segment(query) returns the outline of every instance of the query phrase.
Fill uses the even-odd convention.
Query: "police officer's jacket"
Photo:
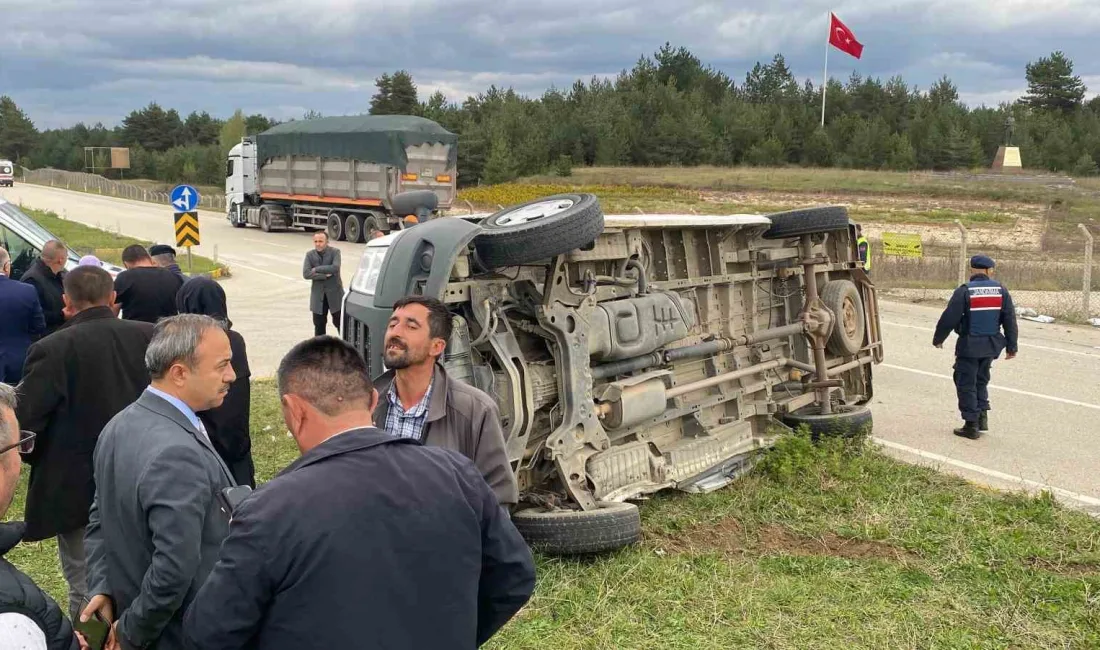
[[[1018,330],[1015,312],[1010,294],[1003,285],[984,274],[975,274],[968,282],[955,290],[937,325],[933,341],[934,345],[941,345],[953,330],[958,336],[955,352],[956,356],[976,358],[997,358],[1005,348],[1010,353],[1016,353],[1018,348]]]

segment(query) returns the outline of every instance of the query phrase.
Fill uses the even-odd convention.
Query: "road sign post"
[[[177,247],[186,247],[188,256],[188,274],[193,274],[193,260],[191,247],[200,245],[199,223],[197,209],[200,199],[200,195],[194,187],[187,185],[179,185],[174,188],[170,194],[169,199],[174,211],[174,229]]]

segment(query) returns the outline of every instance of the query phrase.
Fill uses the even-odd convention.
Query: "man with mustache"
[[[220,406],[235,378],[230,342],[222,323],[206,315],[184,314],[161,319],[156,325],[144,359],[153,382],[136,401],[110,420],[100,435],[94,454],[95,499],[90,510],[85,542],[88,560],[88,592],[93,598],[80,617],[85,622],[97,611],[113,624],[107,648],[173,650],[187,648],[182,629],[183,615],[217,560],[219,547],[228,533],[229,517],[221,511],[217,495],[225,488],[235,485],[233,476],[216,451],[197,413]]]
[[[498,408],[493,399],[477,388],[449,378],[440,361],[452,333],[452,317],[445,304],[436,299],[422,296],[409,296],[396,302],[385,334],[383,359],[388,371],[375,380],[375,387],[382,398],[374,414],[375,426],[394,436],[412,438],[429,445],[448,448],[459,452],[474,462],[502,505],[509,508],[518,502],[518,489],[514,473],[507,457]]]

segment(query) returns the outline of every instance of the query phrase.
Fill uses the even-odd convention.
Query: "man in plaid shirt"
[[[512,506],[518,502],[518,490],[513,470],[508,458],[497,405],[489,395],[464,382],[450,379],[440,362],[452,333],[452,317],[446,305],[437,299],[421,296],[409,296],[395,303],[384,341],[383,358],[388,371],[376,380],[374,385],[383,399],[374,413],[375,425],[391,435],[416,439],[428,445],[445,447],[459,452],[473,460],[503,505]]]

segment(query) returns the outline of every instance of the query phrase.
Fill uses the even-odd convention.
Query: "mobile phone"
[[[92,619],[87,622],[80,622],[78,618],[73,624],[74,629],[79,632],[85,639],[92,650],[102,650],[105,646],[111,627],[110,623],[97,611]]]
[[[224,488],[218,494],[219,504],[222,511],[231,517],[236,507],[251,494],[252,490],[250,486],[244,485]]]

